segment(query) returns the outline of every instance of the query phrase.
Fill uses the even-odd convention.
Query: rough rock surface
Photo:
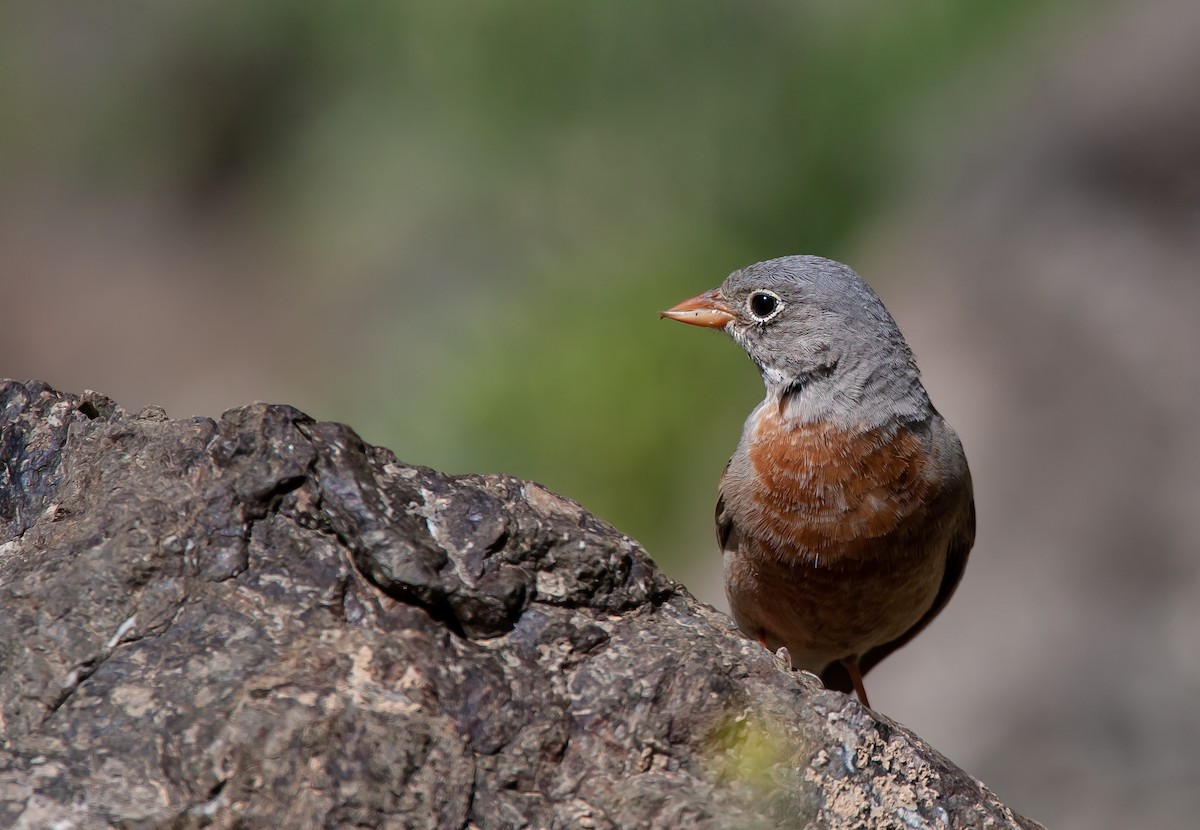
[[[37,382],[0,381],[0,826],[32,828],[346,827],[480,828],[787,827],[1038,827],[1008,810],[983,786],[903,728],[781,664],[661,574],[638,545],[571,502],[528,482],[497,476],[453,476],[402,464],[343,425],[316,422],[288,406],[253,405],[210,419],[171,420],[154,407],[132,416],[100,394],[68,395]]]

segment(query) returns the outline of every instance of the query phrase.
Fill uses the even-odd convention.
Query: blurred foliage
[[[718,780],[733,792],[740,794],[767,818],[763,820],[750,820],[739,826],[743,830],[772,827],[812,827],[818,824],[818,798],[796,799],[795,793],[807,789],[815,796],[812,785],[805,789],[797,780],[810,765],[818,749],[797,742],[799,735],[793,726],[768,719],[750,712],[726,715],[708,734],[705,741],[707,765]]]
[[[907,2],[559,2],[555,0],[444,3],[203,0],[192,4],[75,3],[8,5],[0,31],[0,105],[11,116],[0,143],[0,173],[68,178],[105,195],[129,191],[161,202],[194,224],[262,238],[294,266],[288,291],[310,292],[324,313],[296,324],[313,337],[353,340],[362,361],[314,370],[309,410],[346,419],[408,460],[451,470],[497,470],[537,479],[607,517],[667,561],[710,537],[709,518],[695,504],[711,500],[722,465],[759,394],[756,374],[732,343],[655,319],[658,310],[715,285],[733,268],[790,252],[846,256],[855,231],[886,201],[913,133],[914,112],[1005,47],[1053,4],[1024,0],[1005,3]],[[39,52],[51,40],[61,54]],[[29,36],[53,28],[55,39]]]

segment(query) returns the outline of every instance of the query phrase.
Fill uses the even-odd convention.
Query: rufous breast
[[[928,439],[920,425],[892,424],[862,429],[844,428],[823,422],[801,423],[789,419],[774,406],[764,406],[757,412],[746,434],[748,459],[756,474],[747,480],[751,491],[741,505],[743,530],[775,550],[782,557],[810,555],[818,560],[876,558],[893,545],[879,545],[885,538],[897,543],[912,535],[924,535],[925,510],[941,483],[927,451]]]
[[[725,552],[726,592],[739,625],[770,647],[788,646],[796,666],[819,672],[831,661],[863,653],[906,632],[931,606],[944,572],[949,525],[931,520],[929,508],[941,492],[940,475],[927,449],[930,442],[920,426],[898,424],[859,430],[832,427],[828,424],[791,422],[766,405],[751,419],[736,464],[731,463],[725,496],[735,531]]]

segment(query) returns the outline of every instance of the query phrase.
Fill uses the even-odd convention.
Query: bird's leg
[[[840,661],[843,666],[848,672],[856,694],[861,703],[865,707],[870,707],[858,662],[856,658],[849,658]]]

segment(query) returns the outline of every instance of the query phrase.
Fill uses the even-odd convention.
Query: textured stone
[[[230,411],[221,419],[168,420],[159,408],[131,415],[100,394],[66,395],[37,382],[0,381],[0,826],[98,828],[281,827],[482,828],[871,827],[1038,827],[1005,808],[988,790],[904,729],[783,666],[719,615],[663,576],[637,544],[574,504],[534,484],[500,476],[452,476],[399,463],[389,451],[365,445],[348,427],[314,421],[290,407],[255,405]]]

